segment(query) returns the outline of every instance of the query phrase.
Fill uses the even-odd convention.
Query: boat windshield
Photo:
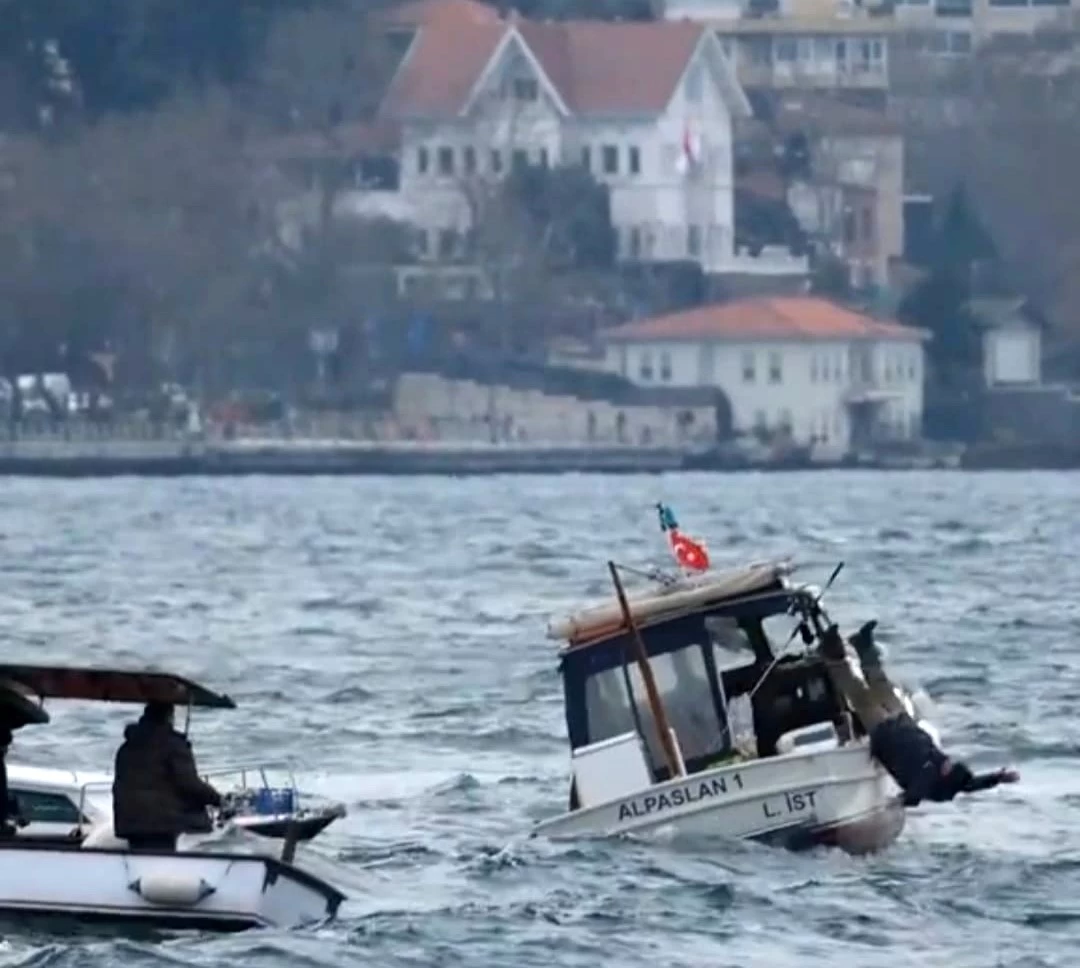
[[[712,760],[731,751],[722,703],[706,661],[705,645],[694,643],[677,650],[651,657],[650,664],[669,724],[676,734],[683,758],[688,763],[697,760]],[[652,716],[644,682],[637,664],[632,662],[623,667],[612,668],[589,677],[585,689],[590,742],[595,742],[638,729],[644,737],[651,766],[655,772],[662,770],[666,763],[656,724]]]

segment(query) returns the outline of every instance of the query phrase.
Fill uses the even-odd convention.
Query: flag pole
[[[651,712],[668,765],[671,778],[684,775],[674,744],[671,731],[653,674],[646,650],[638,628],[633,618],[616,565],[613,561],[608,561],[609,568],[623,617],[633,644],[637,661],[645,686]]]

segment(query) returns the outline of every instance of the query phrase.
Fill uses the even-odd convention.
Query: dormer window
[[[539,94],[539,87],[537,81],[531,78],[516,78],[513,82],[512,88],[514,98],[519,101],[525,101],[530,102],[538,100]]]

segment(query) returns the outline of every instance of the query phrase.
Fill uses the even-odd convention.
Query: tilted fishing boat
[[[669,577],[630,597],[624,592],[617,565],[610,563],[616,599],[576,613],[549,627],[549,637],[563,641],[560,658],[572,772],[569,811],[537,824],[534,836],[561,838],[653,833],[708,834],[770,842],[794,848],[830,843],[855,854],[882,849],[895,840],[904,827],[904,811],[895,782],[871,757],[865,731],[836,691],[816,647],[829,623],[818,588],[793,582],[794,569],[788,562],[764,562],[721,574]],[[709,566],[704,549],[679,534],[671,517],[672,546],[681,562]],[[790,616],[791,636],[779,646],[765,632],[768,618]],[[898,695],[911,707],[911,696],[898,687]]]
[[[297,836],[287,837],[280,857],[215,849],[206,844],[174,852],[136,851],[112,837],[74,837],[68,841],[21,835],[18,827],[0,840],[0,914],[142,924],[165,928],[197,928],[214,931],[235,931],[253,927],[291,928],[317,923],[334,917],[344,896],[337,888],[293,863]],[[50,721],[43,704],[46,699],[57,699],[144,704],[153,701],[188,707],[236,708],[232,699],[169,673],[28,665],[0,664],[0,704],[6,721],[17,727]]]

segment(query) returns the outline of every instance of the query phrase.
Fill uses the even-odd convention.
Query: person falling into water
[[[873,631],[877,623],[870,621],[848,639],[856,652],[864,677],[859,676],[852,667],[836,625],[830,625],[822,638],[821,651],[831,678],[838,691],[846,698],[870,737],[870,751],[904,791],[904,806],[915,806],[924,800],[940,802],[951,801],[960,793],[973,793],[1020,780],[1016,770],[1004,768],[986,774],[975,774],[965,763],[948,757],[907,711],[884,670],[880,648],[873,642]]]

